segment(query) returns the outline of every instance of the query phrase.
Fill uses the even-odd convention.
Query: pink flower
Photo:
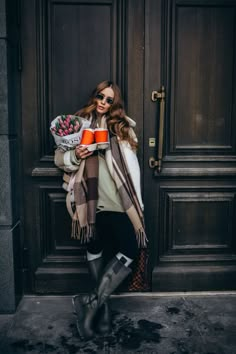
[[[79,122],[79,118],[75,116],[71,115],[60,115],[62,116],[58,116],[58,118],[55,122],[55,126],[51,127],[50,129],[52,134],[55,134],[59,136],[64,136],[78,132],[81,125]]]

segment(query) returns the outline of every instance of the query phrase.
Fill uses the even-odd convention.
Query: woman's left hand
[[[92,152],[88,151],[87,147],[85,146],[77,145],[75,149],[75,154],[78,159],[84,159],[88,157],[93,154],[93,150]]]

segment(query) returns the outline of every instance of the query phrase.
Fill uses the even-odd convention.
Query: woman
[[[137,139],[133,129],[135,122],[125,114],[121,94],[117,85],[110,81],[102,81],[94,90],[87,104],[75,114],[89,120],[93,129],[98,127],[107,128],[109,132],[109,144],[107,150],[89,151],[86,146],[77,145],[75,149],[64,152],[57,148],[55,154],[55,164],[71,175],[64,178],[68,185],[64,186],[69,192],[67,201],[72,219],[72,236],[79,239],[87,244],[87,258],[89,270],[96,284],[96,289],[90,295],[75,295],[72,300],[78,318],[77,323],[78,332],[82,338],[87,339],[94,336],[95,330],[103,334],[109,332],[111,328],[111,319],[108,302],[109,296],[131,272],[130,265],[137,256],[139,247],[146,247],[147,240],[144,229],[143,212],[143,206],[140,188],[140,170],[136,154],[137,144]],[[110,243],[117,248],[116,257],[115,255],[103,270],[103,250],[106,243]]]

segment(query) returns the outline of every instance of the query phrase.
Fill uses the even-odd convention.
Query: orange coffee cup
[[[96,143],[107,143],[108,141],[108,129],[102,128],[96,128],[94,132],[95,138]]]
[[[87,128],[89,129],[84,129],[82,133],[82,136],[80,144],[83,145],[89,145],[93,143],[94,141],[94,133],[93,129],[91,129]]]

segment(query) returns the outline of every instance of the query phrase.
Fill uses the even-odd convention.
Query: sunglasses
[[[104,94],[100,93],[99,92],[96,96],[96,99],[101,100],[101,101],[104,100],[105,96]],[[110,105],[114,104],[113,103],[113,98],[109,97],[106,97],[106,103]]]

